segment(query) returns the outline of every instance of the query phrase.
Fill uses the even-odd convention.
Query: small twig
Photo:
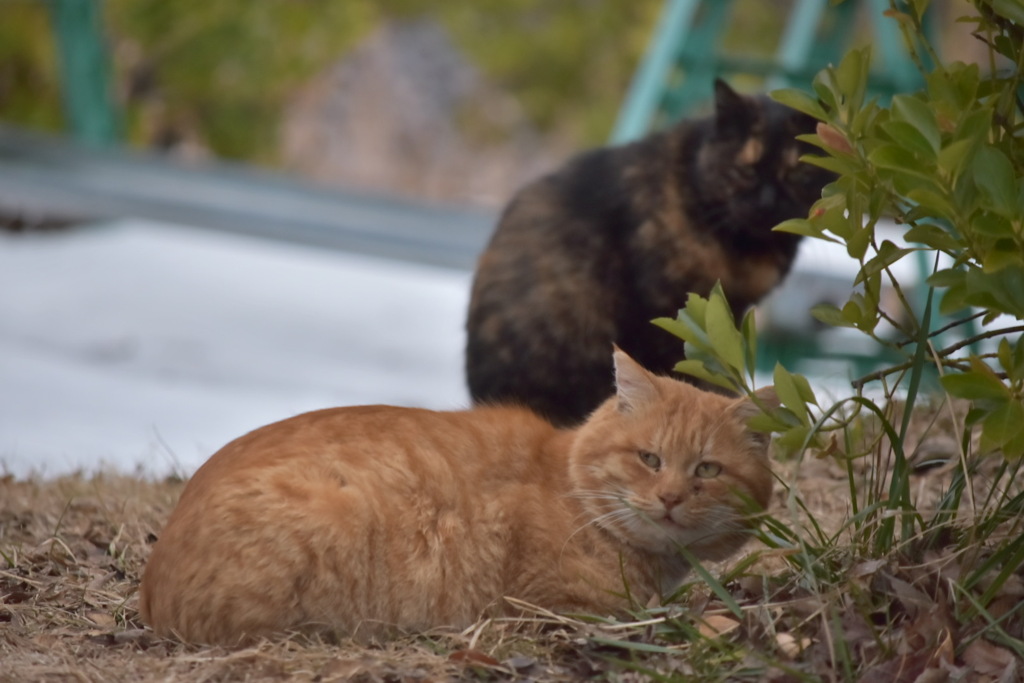
[[[909,360],[895,366],[891,366],[865,375],[851,382],[851,386],[856,390],[862,390],[865,385],[872,381],[883,379],[893,374],[904,371],[913,366],[913,360]]]
[[[851,386],[856,390],[861,390],[868,382],[884,379],[891,375],[908,370],[913,367],[915,361],[911,360],[867,374],[851,382]],[[962,371],[968,371],[970,367],[964,359],[955,359],[943,358],[939,365],[956,369]],[[1008,373],[992,371],[994,375],[1001,379],[1008,379]],[[976,357],[981,358],[989,358],[996,357],[996,354],[984,354]],[[938,355],[944,353],[940,351]]]
[[[475,650],[480,637],[485,628],[492,622],[490,618],[482,620],[468,630],[472,630],[472,634],[466,649]]]
[[[953,328],[986,315],[988,311],[982,311],[949,323],[929,333],[928,337],[933,338]],[[915,341],[915,338],[908,338],[896,343],[897,348],[901,348]]]
[[[509,596],[505,596],[504,600],[510,604],[526,612],[531,612],[542,617],[547,618],[566,625],[574,625],[579,626],[581,622],[555,613],[551,611],[528,602]]]
[[[36,588],[43,588],[46,584],[28,577],[4,570],[0,570],[0,576],[4,576],[18,581],[26,583]]]
[[[599,627],[605,631],[614,631],[631,630],[640,627],[665,623],[668,617],[659,617],[640,621],[615,624],[603,624]],[[723,609],[723,612],[728,611]]]
[[[897,330],[906,335],[907,333],[902,324],[879,307],[878,312],[880,317],[891,325]]]
[[[1002,329],[987,331],[951,345],[939,351],[938,354],[943,357],[955,352],[978,341],[994,337],[1017,332],[1024,332],[1024,326],[1016,326]]]

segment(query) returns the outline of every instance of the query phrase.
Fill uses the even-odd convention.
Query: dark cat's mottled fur
[[[706,296],[719,280],[737,316],[775,287],[791,269],[799,237],[770,230],[785,219],[805,216],[830,176],[797,158],[813,148],[794,139],[797,134],[813,132],[813,120],[763,96],[743,97],[718,80],[714,116],[687,121],[627,146],[597,149],[573,159],[561,169],[525,187],[512,199],[478,264],[468,316],[467,377],[472,398],[478,403],[512,402],[524,404],[558,424],[576,424],[613,392],[612,369],[606,350],[614,342],[654,372],[667,373],[683,356],[682,342],[649,323],[654,317],[675,316],[690,291]]]

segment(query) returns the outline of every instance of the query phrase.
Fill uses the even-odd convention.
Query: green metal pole
[[[776,56],[776,61],[780,71],[772,75],[765,84],[766,90],[772,90],[785,87],[796,87],[796,74],[803,74],[806,70],[808,60],[814,46],[817,28],[820,24],[827,5],[826,0],[797,0],[795,7],[791,11],[785,31],[781,38]],[[827,65],[821,64],[814,66],[821,68]]]
[[[886,16],[885,12],[891,9],[888,0],[872,0],[870,4],[875,31],[877,48],[881,54],[889,89],[894,93],[910,92],[922,86],[922,80],[920,74],[907,52],[910,48],[905,44],[896,19]]]
[[[64,105],[68,128],[73,136],[83,143],[99,146],[111,145],[119,139],[117,117],[110,91],[109,61],[103,38],[102,15],[102,0],[48,0],[52,24],[57,40]]]
[[[677,49],[685,42],[698,6],[698,0],[666,0],[655,37],[633,79],[624,105],[615,124],[611,139],[612,144],[629,142],[646,134],[660,104],[668,74],[673,67]]]

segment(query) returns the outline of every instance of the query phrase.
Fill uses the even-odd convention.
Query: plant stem
[[[1017,332],[1024,332],[1024,326],[1017,326],[1015,327],[1003,328],[996,330],[987,331],[951,345],[939,351],[938,353],[942,358],[976,342],[993,337],[1005,335]]]
[[[929,338],[935,337],[953,328],[971,321],[986,315],[986,311],[980,311],[980,312],[957,320],[949,323],[933,331],[929,334]],[[901,348],[914,341],[914,339],[909,338],[896,343],[896,348]]]

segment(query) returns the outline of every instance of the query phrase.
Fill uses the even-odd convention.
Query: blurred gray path
[[[437,205],[318,187],[289,177],[226,163],[187,165],[136,152],[83,148],[67,141],[0,125],[0,210],[18,215],[48,216],[90,220],[132,217],[165,221],[339,249],[357,253],[468,270],[472,268],[493,227],[495,216],[488,211]]]

